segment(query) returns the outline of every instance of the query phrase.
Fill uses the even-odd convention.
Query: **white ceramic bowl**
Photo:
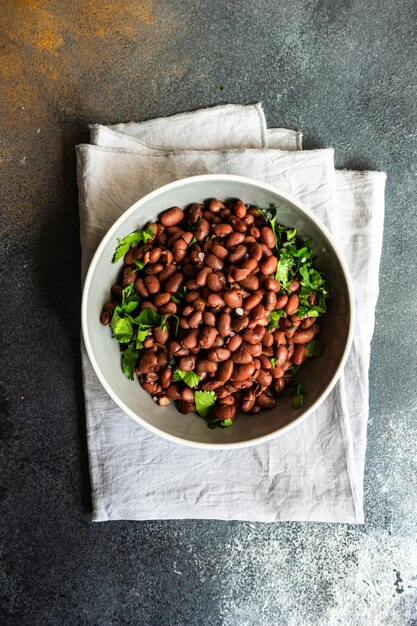
[[[119,218],[106,234],[94,255],[85,280],[82,303],[82,327],[85,345],[92,365],[103,387],[127,415],[154,433],[174,442],[201,448],[226,448],[247,446],[266,441],[286,432],[311,414],[325,399],[337,381],[347,358],[351,346],[354,323],[354,297],[349,273],[337,245],[328,231],[312,213],[299,202],[270,185],[244,177],[228,175],[205,175],[187,178],[163,186],[138,201]],[[169,207],[176,205],[183,207],[193,202],[201,202],[209,197],[228,198],[240,198],[246,203],[267,207],[272,203],[280,206],[279,222],[297,230],[297,234],[314,238],[313,250],[318,256],[318,267],[325,272],[331,295],[326,316],[323,320],[321,337],[325,343],[325,353],[323,357],[311,359],[300,369],[299,378],[307,393],[302,409],[293,409],[289,398],[280,398],[275,409],[255,415],[239,415],[232,428],[210,430],[205,420],[194,414],[180,415],[173,403],[167,407],[159,407],[137,382],[128,380],[121,371],[119,345],[112,337],[108,327],[103,327],[99,320],[103,304],[109,300],[110,286],[116,282],[123,260],[113,265],[111,261],[118,239],[142,227]]]

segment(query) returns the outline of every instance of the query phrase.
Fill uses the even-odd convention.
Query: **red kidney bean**
[[[156,276],[152,275],[149,275],[144,278],[144,283],[147,290],[149,294],[155,294],[159,292],[160,290],[160,282]]]
[[[127,287],[131,283],[135,282],[136,277],[136,273],[134,271],[131,267],[128,267],[124,269],[123,274],[123,287]]]
[[[210,360],[216,363],[222,362],[228,360],[230,356],[230,352],[227,348],[217,347],[210,351],[207,356],[209,360]]]
[[[138,375],[146,374],[155,369],[157,365],[157,356],[152,352],[147,351],[143,355],[140,360],[136,371]]]
[[[260,355],[262,353],[263,347],[261,343],[252,344],[244,341],[242,344],[242,348],[244,348],[252,357],[256,357]]]
[[[165,290],[171,293],[177,293],[181,287],[181,286],[183,282],[183,276],[180,272],[176,272],[166,281],[165,286]]]
[[[166,397],[176,400],[178,400],[181,398],[181,394],[180,390],[179,383],[172,383],[174,384],[170,384],[166,391]]]
[[[286,307],[287,304],[289,299],[287,295],[283,294],[284,295],[278,295],[276,299],[276,303],[275,305],[276,309],[281,309],[285,307]]]
[[[219,293],[212,293],[207,297],[207,301],[208,305],[212,307],[212,308],[219,309],[225,306],[225,302],[222,297]]]
[[[199,330],[197,329],[191,329],[184,337],[183,336],[182,343],[186,348],[191,349],[196,347],[198,342],[198,336]]]
[[[271,393],[264,392],[258,396],[256,404],[262,409],[266,409],[267,410],[274,408],[276,404],[276,400]]]
[[[184,219],[184,212],[178,207],[173,207],[162,214],[160,218],[160,222],[166,227],[170,227],[176,225]]]
[[[244,412],[249,412],[253,407],[256,401],[256,398],[253,392],[254,391],[247,391],[243,396],[241,404],[241,407]]]
[[[241,293],[239,291],[232,289],[222,294],[224,300],[227,306],[228,306],[233,309],[237,308],[242,307],[243,298]]]
[[[243,340],[251,344],[256,344],[261,343],[263,335],[265,331],[264,330],[257,327],[253,328],[255,329],[245,329],[241,332],[241,336]]]
[[[207,275],[207,285],[210,290],[217,293],[221,292],[222,288],[222,286],[220,278],[216,274],[212,273]]]
[[[170,386],[172,378],[172,369],[170,368],[165,368],[161,371],[160,378],[160,382],[162,389],[166,389]]]
[[[275,236],[271,228],[267,227],[268,226],[264,226],[260,229],[260,233],[264,243],[269,249],[273,249],[275,245]]]
[[[194,203],[190,205],[189,210],[189,219],[192,224],[195,224],[201,219],[204,207],[204,205],[198,203]]]
[[[230,357],[231,359],[234,363],[243,364],[247,364],[252,362],[253,358],[251,354],[244,348],[240,346],[237,350],[232,353]]]
[[[230,224],[224,223],[220,223],[222,224],[217,224],[213,226],[213,231],[217,237],[225,237],[229,235],[233,230],[232,226]]]
[[[275,272],[277,267],[278,261],[276,257],[274,256],[270,256],[265,259],[261,265],[261,272],[265,275],[269,275]]]
[[[257,306],[261,301],[262,297],[258,294],[254,294],[245,299],[244,304],[245,309],[250,310]]]
[[[262,368],[267,370],[271,370],[272,368],[272,364],[269,358],[263,353],[259,355],[259,360]]]
[[[212,391],[216,390],[220,387],[222,386],[222,382],[220,380],[216,379],[212,379],[205,381],[201,384],[201,388],[205,391]]]
[[[212,346],[218,333],[217,329],[212,327],[206,326],[201,331],[198,342],[199,347],[206,350],[210,349]]]
[[[303,319],[300,324],[301,328],[305,330],[308,329],[314,325],[316,318],[312,317],[308,317],[304,319]]]
[[[237,200],[237,201],[234,207],[234,212],[236,216],[240,219],[244,218],[246,216],[247,210],[245,205],[241,200]]]
[[[163,265],[159,263],[154,263],[156,264],[148,264],[145,268],[144,270],[146,274],[150,274],[152,275],[160,273],[163,269]]]
[[[224,405],[231,406],[235,404],[235,399],[233,395],[228,395],[222,398],[219,398],[218,396],[218,392],[216,392],[216,400],[218,404],[222,404]]]
[[[226,209],[224,203],[219,200],[215,198],[214,198],[209,202],[208,206],[209,210],[213,213],[219,213],[222,209]]]
[[[100,318],[101,323],[106,326],[107,325],[109,325],[111,320],[111,313],[108,311],[103,311]]]
[[[292,361],[294,365],[299,366],[306,360],[307,356],[307,352],[305,346],[302,344],[297,344],[294,349],[294,352],[292,357]]]
[[[165,315],[166,314],[170,314],[175,315],[177,312],[177,305],[174,301],[169,301],[169,302],[162,306],[158,308],[158,312],[161,314]]]
[[[285,385],[285,379],[282,377],[274,380],[274,389],[276,394],[279,395],[284,391]]]
[[[310,328],[311,329],[303,330],[297,330],[293,335],[293,340],[295,344],[303,344],[308,343],[314,339],[314,331]]]
[[[262,248],[260,244],[258,243],[253,243],[248,247],[248,251],[251,257],[252,257],[258,262],[261,260],[262,256]]]
[[[275,367],[271,369],[271,373],[274,379],[277,379],[283,377],[285,373],[283,367],[279,366],[275,366]]]
[[[223,261],[225,260],[229,253],[227,249],[222,246],[218,244],[214,244],[216,245],[213,245],[211,250],[212,254],[216,256],[219,259]]]
[[[199,287],[204,287],[206,284],[208,276],[212,273],[212,269],[209,267],[203,267],[197,275],[196,279],[197,285],[201,286]]]
[[[273,336],[271,332],[267,330],[265,330],[264,334],[261,340],[263,346],[265,347],[269,347],[273,345],[274,341],[274,340]]]
[[[299,305],[299,299],[297,294],[293,293],[289,296],[285,309],[287,316],[293,315],[297,310]]]
[[[231,318],[230,314],[222,313],[218,316],[216,326],[219,333],[221,337],[227,337],[230,335],[231,329]]]
[[[157,343],[161,345],[166,345],[164,344],[168,341],[169,335],[169,331],[168,329],[164,329],[160,327],[154,327],[153,330],[153,334]]]
[[[254,275],[248,275],[247,277],[240,281],[239,282],[242,287],[250,291],[254,291],[258,289],[259,287],[259,282],[258,278]]]
[[[224,345],[224,338],[222,337],[218,334],[215,339],[213,343],[212,348],[223,347]]]
[[[237,247],[230,251],[228,258],[229,262],[232,264],[240,263],[245,257],[247,253],[247,247],[244,245],[238,245]]]
[[[164,282],[169,279],[172,275],[176,273],[177,269],[176,265],[172,264],[165,267],[163,269],[160,273],[158,279],[159,277],[160,282]]]
[[[196,369],[196,371],[199,375],[204,372],[208,374],[213,374],[216,372],[217,368],[217,363],[214,362],[207,359],[202,359],[197,362]]]
[[[140,303],[140,307],[142,310],[148,308],[154,310],[152,311],[156,311],[157,309],[157,308],[151,301],[143,301]]]
[[[232,360],[228,359],[221,363],[221,364],[218,369],[217,374],[218,377],[220,381],[224,382],[228,381],[231,377],[232,376],[233,370],[234,365]]]
[[[232,375],[231,380],[239,382],[240,381],[245,381],[251,377],[255,369],[254,363],[247,363],[245,364],[235,364]]]
[[[276,352],[277,362],[276,360],[276,365],[281,366],[288,360],[289,356],[289,352],[287,347],[283,345],[279,345]]]
[[[163,306],[169,302],[172,295],[168,292],[161,292],[154,297],[154,304],[158,307]],[[136,282],[135,285],[136,287]]]
[[[220,270],[223,268],[224,264],[222,260],[213,254],[207,254],[204,260],[206,265],[210,267],[213,270]]]
[[[195,311],[188,319],[189,328],[194,329],[198,328],[201,325],[202,321],[202,312],[200,311]]]
[[[232,248],[233,248],[243,243],[245,239],[245,237],[243,233],[234,231],[227,237],[225,245],[227,249]]]
[[[135,280],[135,281],[134,285],[135,289],[141,296],[145,298],[149,296],[149,293],[145,285],[144,280],[141,276]]]
[[[259,321],[265,318],[265,309],[262,304],[258,303],[252,310],[251,313],[251,317],[255,320]]]
[[[214,327],[216,323],[216,317],[212,312],[204,311],[203,316],[203,321],[206,326]]]
[[[194,231],[194,236],[196,237],[197,241],[204,241],[208,236],[210,232],[211,228],[210,222],[205,219],[201,219],[201,220],[197,225]]]
[[[195,403],[193,402],[189,402],[181,400],[181,401],[177,403],[177,407],[179,412],[186,415],[187,414],[195,411]]]
[[[232,319],[232,330],[236,332],[239,332],[247,327],[249,323],[249,319],[247,315],[243,315],[236,318]]]
[[[250,269],[236,268],[231,271],[232,275],[233,281],[240,282],[247,278],[249,275],[251,271]]]
[[[227,348],[232,352],[236,351],[240,346],[242,343],[242,337],[238,334],[233,335],[235,336],[230,337],[230,338],[227,343]]]

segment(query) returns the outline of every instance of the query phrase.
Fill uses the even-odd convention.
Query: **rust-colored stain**
[[[35,159],[41,159],[40,151],[60,150],[59,138],[63,128],[68,128],[68,122],[83,118],[87,110],[87,121],[96,121],[94,110],[100,115],[100,102],[116,102],[123,97],[122,90],[115,87],[115,82],[120,84],[126,59],[130,60],[133,51],[141,67],[157,76],[161,71],[154,62],[160,40],[153,36],[157,23],[154,3],[158,0],[72,0],[68,2],[49,0],[1,0],[0,5],[0,109],[8,127],[0,142],[0,164],[6,172],[6,185],[20,198],[13,210],[26,224],[39,209],[29,199],[46,193]],[[53,148],[50,144],[51,132],[57,138]],[[116,74],[118,81],[111,80]],[[62,159],[61,152],[55,156]],[[63,119],[68,120],[63,127]]]
[[[134,41],[141,27],[151,28],[154,22],[151,0],[140,1],[130,0],[119,2],[98,2],[94,0],[83,0],[62,4],[45,0],[4,0],[0,9],[0,34],[2,46],[0,52],[0,76],[4,90],[3,97],[19,106],[33,106],[34,101],[44,97],[43,89],[46,85],[39,85],[39,78],[44,77],[52,82],[62,80],[63,92],[68,92],[69,82],[75,84],[81,73],[97,62],[102,64],[116,54],[121,37],[129,41]],[[101,44],[99,54],[93,53],[92,49],[97,43]]]

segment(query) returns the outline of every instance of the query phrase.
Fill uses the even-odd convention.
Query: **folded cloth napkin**
[[[83,277],[98,244],[112,223],[136,200],[165,183],[192,175],[211,173],[241,174],[273,184],[302,201],[327,225],[339,243],[351,272],[359,311],[352,350],[340,380],[321,407],[305,421],[275,440],[248,448],[228,450],[199,450],[171,443],[147,431],[124,414],[102,388],[82,347],[82,359],[93,508],[93,520],[199,518],[269,521],[288,520],[363,523],[363,479],[368,408],[368,369],[377,293],[383,222],[385,173],[334,171],[333,150],[302,151],[301,134],[287,129],[267,129],[261,104],[248,106],[228,105],[145,122],[91,127],[91,145],[78,145],[77,154]]]

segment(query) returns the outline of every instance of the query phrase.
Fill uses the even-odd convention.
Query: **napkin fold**
[[[385,173],[334,171],[333,149],[302,151],[302,133],[286,129],[267,129],[261,104],[250,105],[226,105],[144,122],[91,127],[91,144],[77,146],[77,156],[83,277],[98,244],[110,226],[137,199],[164,184],[191,175],[214,173],[246,175],[275,185],[307,205],[326,225],[339,243],[352,276],[359,315],[357,320],[352,350],[340,380],[326,400],[312,416],[278,439],[249,448],[228,450],[198,450],[175,444],[154,435],[126,416],[102,388],[82,346],[82,362],[93,507],[92,520],[199,518],[269,521],[288,520],[363,523],[363,479],[368,409],[368,374],[371,338],[373,331],[383,227]]]

